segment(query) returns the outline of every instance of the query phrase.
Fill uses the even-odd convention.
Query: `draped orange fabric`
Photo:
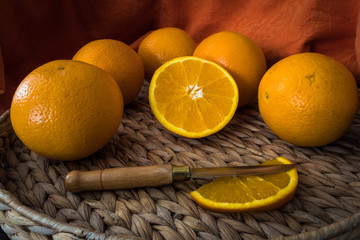
[[[232,0],[228,1],[218,0],[157,0],[98,0],[92,1],[70,0],[55,1],[11,0],[2,0],[0,4],[0,114],[9,109],[12,96],[19,82],[34,68],[51,60],[71,58],[78,49],[89,41],[102,38],[118,39],[130,45],[136,49],[143,36],[150,31],[163,27],[172,26],[184,29],[198,42],[213,33],[224,30],[230,30],[242,33],[254,40],[263,49],[269,66],[286,56],[305,51],[312,51],[326,54],[341,62],[350,69],[359,82],[360,76],[359,64],[360,60],[360,21],[359,17],[360,1],[356,0],[339,1],[335,0]]]

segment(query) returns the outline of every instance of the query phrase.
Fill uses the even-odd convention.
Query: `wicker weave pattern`
[[[113,140],[95,155],[81,161],[69,162],[59,162],[46,159],[32,152],[24,146],[12,131],[8,111],[0,119],[0,156],[3,160],[2,177],[0,187],[0,224],[4,231],[14,239],[196,239],[360,239],[360,112],[348,133],[335,143],[321,148],[305,148],[297,147],[278,139],[266,126],[260,116],[255,103],[247,107],[238,110],[230,124],[217,134],[201,139],[189,139],[177,136],[168,132],[154,119],[148,104],[146,95],[147,85],[137,101],[126,107],[122,124]],[[201,180],[183,182],[156,188],[146,188],[111,191],[87,192],[75,194],[65,191],[64,178],[68,171],[77,169],[84,170],[100,169],[111,167],[161,164],[184,165],[203,167],[253,165],[283,155],[298,164],[299,184],[295,197],[290,203],[275,211],[240,214],[215,213],[202,209],[191,200],[189,193],[207,181]]]

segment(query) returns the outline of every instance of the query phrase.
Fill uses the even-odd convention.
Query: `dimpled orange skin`
[[[359,108],[359,98],[357,86],[354,78],[352,74],[345,66],[329,57],[318,53],[299,53],[286,58],[273,65],[266,73],[260,83],[258,96],[259,110],[265,122],[269,127],[277,136],[286,141],[301,146],[322,146],[330,143],[341,137],[349,128]]]
[[[142,87],[144,79],[144,68],[143,63],[139,55],[128,45],[120,41],[112,39],[99,39],[88,43],[78,50],[76,54],[73,56],[73,60],[82,61],[96,66],[110,73],[119,85],[123,95],[125,105],[133,101],[138,95]]]
[[[45,64],[32,71],[19,85],[13,97],[10,114],[13,129],[21,141],[31,150],[47,158],[58,160],[75,160],[86,157],[96,152],[109,142],[116,132],[121,122],[123,110],[123,102],[120,88],[110,74],[90,64],[71,60],[56,60]]]
[[[227,31],[222,31],[209,36],[199,43],[195,50],[193,55],[199,57],[212,61],[222,66],[230,73],[237,83],[239,92],[239,107],[243,106],[255,100],[257,95],[259,83],[267,68],[265,57],[260,47],[256,45],[253,41],[246,36],[237,32]]]
[[[163,64],[168,61],[178,57],[187,56],[191,56],[193,53],[196,45],[190,35],[185,31],[179,28],[171,27],[164,27],[156,30],[152,32],[143,39],[140,44],[138,49],[138,53],[142,59],[144,64],[145,72],[145,78],[150,81],[155,71]]]

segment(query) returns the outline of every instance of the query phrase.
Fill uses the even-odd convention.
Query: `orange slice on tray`
[[[198,138],[210,135],[222,129],[232,118],[237,108],[238,100],[238,89],[235,81],[229,73],[221,66],[213,62],[196,57],[189,56],[174,59],[167,62],[157,69],[152,78],[149,88],[149,100],[151,109],[154,115],[161,124],[170,131],[182,136],[193,138]]]
[[[243,212],[275,210],[291,200],[295,193],[298,181],[298,176],[296,167],[285,172],[281,172],[272,174],[260,175],[253,175],[233,177],[220,177],[209,183],[190,193],[191,196],[195,202],[204,208],[214,211],[223,212]],[[266,161],[261,164],[291,164],[292,162],[282,156],[275,159]]]

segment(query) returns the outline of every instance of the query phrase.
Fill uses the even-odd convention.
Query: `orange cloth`
[[[12,96],[19,82],[32,70],[38,66],[50,60],[71,58],[78,49],[89,41],[102,38],[118,39],[136,48],[144,35],[150,31],[163,27],[172,26],[184,29],[198,42],[213,33],[224,30],[230,30],[242,33],[254,40],[263,49],[269,66],[282,58],[299,52],[312,51],[326,54],[341,62],[350,69],[359,82],[360,76],[359,66],[360,58],[360,20],[359,15],[360,1],[356,0],[339,1],[335,0],[249,0],[243,1],[233,0],[229,1],[217,0],[185,0],[181,1],[173,0],[106,0],[84,1],[72,0],[50,1],[14,0],[3,0],[0,5],[0,90],[6,90],[0,97],[0,115],[9,108]]]

